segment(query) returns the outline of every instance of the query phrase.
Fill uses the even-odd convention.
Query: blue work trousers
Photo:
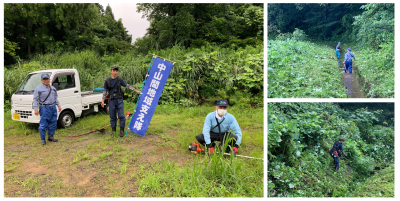
[[[117,124],[117,118],[116,114],[118,111],[118,118],[120,121],[120,127],[123,128],[125,127],[126,116],[125,118],[124,114],[124,106],[123,99],[121,99],[115,98],[117,99],[113,99],[109,100],[109,113],[111,126],[112,128],[116,128]]]
[[[338,170],[339,168],[339,157],[337,156],[336,158],[332,152],[331,155],[334,160],[334,162],[336,166],[335,166]]]
[[[347,72],[352,73],[352,61],[345,61],[345,72],[349,71]]]
[[[57,109],[56,105],[50,106],[51,107],[40,105],[39,108],[40,120],[39,125],[39,129],[40,136],[42,140],[45,140],[46,132],[48,129],[48,134],[49,136],[53,136],[55,132],[55,130],[57,126]]]
[[[336,168],[339,169],[339,157],[334,157],[335,165],[336,163]]]
[[[340,52],[336,50],[335,49],[336,56],[337,54],[337,59],[341,58],[340,57]]]

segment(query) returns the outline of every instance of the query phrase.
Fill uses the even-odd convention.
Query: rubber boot
[[[55,138],[51,135],[48,135],[48,141],[57,142],[58,142],[58,139],[53,139]]]
[[[112,126],[112,134],[113,136],[116,132],[116,127],[113,128]]]
[[[44,145],[46,145],[46,140],[41,140],[41,144]]]
[[[124,127],[120,127],[120,135],[118,136],[123,137],[124,137]]]
[[[338,168],[335,168],[334,172],[338,172]]]

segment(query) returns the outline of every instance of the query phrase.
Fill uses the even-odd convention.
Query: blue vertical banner
[[[173,64],[164,60],[159,58],[155,58],[143,89],[135,111],[129,126],[129,130],[139,135],[144,137],[148,128],[162,92],[172,69]]]

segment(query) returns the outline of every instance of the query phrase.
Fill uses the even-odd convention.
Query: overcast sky
[[[129,32],[127,33],[132,35],[132,44],[138,37],[142,37],[146,34],[146,30],[149,26],[150,22],[145,19],[146,18],[140,18],[142,17],[142,13],[140,13],[136,12],[136,3],[116,2],[114,3],[99,3],[103,6],[104,10],[105,10],[108,4],[109,4],[111,8],[114,15],[114,18],[117,20],[121,18],[124,26],[128,31]]]

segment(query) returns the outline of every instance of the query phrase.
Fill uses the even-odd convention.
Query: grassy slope
[[[357,173],[351,166],[351,164],[344,160],[340,160],[340,167],[338,172],[333,172],[334,165],[333,160],[326,151],[324,157],[329,164],[320,164],[316,163],[315,157],[310,155],[303,158],[303,166],[307,168],[302,171],[300,178],[302,185],[296,187],[297,192],[296,197],[300,196],[301,197],[394,197],[394,164],[382,170],[375,172],[375,174],[371,176],[364,181],[359,181],[356,177]]]
[[[388,167],[382,170],[375,172],[375,174],[369,178],[355,191],[354,196],[361,197],[394,197],[394,164],[393,164]]]
[[[356,57],[355,66],[359,68],[361,72],[361,76],[365,78],[365,82],[369,84],[367,86],[366,83],[363,87],[364,92],[366,93],[368,97],[377,98],[394,98],[394,68],[393,64],[385,64],[386,57],[388,56],[384,49],[380,50],[361,49],[360,51],[355,50]]]
[[[110,126],[103,134],[98,132],[76,138],[69,138],[68,136],[80,134],[109,124],[109,117],[104,114],[97,114],[78,119],[71,128],[63,129],[56,129],[56,137],[59,143],[49,143],[45,146],[41,146],[36,124],[27,124],[10,120],[10,112],[6,111],[4,115],[5,123],[5,165],[5,197],[24,197],[41,196],[56,197],[87,196],[91,197],[154,196],[243,196],[259,197],[263,195],[263,161],[258,161],[238,158],[234,160],[227,158],[209,158],[202,155],[194,155],[187,151],[188,145],[195,140],[195,135],[200,135],[206,114],[214,110],[214,106],[206,106],[187,108],[180,106],[171,106],[159,105],[154,115],[145,138],[131,133],[123,138],[110,136]],[[230,107],[228,112],[235,116],[243,133],[242,145],[239,151],[240,154],[263,158],[263,109],[247,109]],[[125,111],[133,111],[134,104],[125,104]]]
[[[293,98],[297,97],[302,98],[343,98],[347,97],[346,92],[347,91],[343,85],[341,76],[337,66],[337,61],[329,58],[331,56],[335,56],[335,53],[332,47],[324,46],[308,42],[281,41],[275,40],[277,41],[268,41],[273,43],[273,45],[268,45],[268,96],[275,98]]]

